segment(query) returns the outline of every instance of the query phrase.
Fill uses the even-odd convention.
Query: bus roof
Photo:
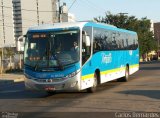
[[[87,23],[85,22],[64,22],[60,23],[48,24],[43,24],[38,26],[34,26],[28,29],[31,30],[48,30],[51,29],[49,30],[54,29],[66,29],[72,27],[72,28],[75,27],[82,27]]]
[[[78,28],[83,28],[85,26],[91,26],[101,28],[113,30],[123,32],[129,33],[136,34],[136,32],[123,29],[118,28],[115,26],[107,24],[102,23],[90,22],[62,22],[62,23],[46,24],[44,24],[37,26],[30,27],[28,31],[37,31],[37,32],[42,30],[45,31],[43,30],[47,31],[46,30],[63,29],[74,28],[80,27]]]

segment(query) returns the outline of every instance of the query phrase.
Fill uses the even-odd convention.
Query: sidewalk
[[[24,81],[24,77],[23,73],[12,73],[8,74],[4,73],[5,74],[0,74],[0,85],[4,84],[8,84],[18,82],[23,82]]]

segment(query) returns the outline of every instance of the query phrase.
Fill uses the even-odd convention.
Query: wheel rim
[[[126,69],[126,79],[128,79],[129,75],[128,66]]]
[[[93,87],[95,88],[97,85],[97,77],[95,73],[94,76],[94,80]]]

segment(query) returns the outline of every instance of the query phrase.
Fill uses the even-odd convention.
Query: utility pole
[[[52,23],[59,22],[59,12],[58,9],[59,11],[58,6],[58,2],[57,1],[59,0],[51,0],[52,8],[52,13],[53,11],[52,16]]]
[[[58,17],[60,23],[61,21],[61,11],[60,0],[58,0],[58,6],[59,12]]]
[[[37,10],[37,22],[38,26],[40,21],[39,20],[39,2],[40,1],[36,0]]]
[[[1,0],[2,12],[2,16],[3,30],[3,43],[1,49],[2,47],[2,54],[1,59],[2,57],[1,62],[1,75],[3,72],[3,66],[4,52],[3,47],[5,44],[5,31],[4,18],[4,11],[3,0]]]

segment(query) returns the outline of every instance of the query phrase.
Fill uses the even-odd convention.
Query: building
[[[0,10],[0,47],[9,46],[15,46],[17,40],[19,36],[26,34],[27,31],[29,27],[42,24],[49,24],[57,22],[71,22],[75,21],[75,16],[72,14],[68,13],[68,9],[65,2],[60,8],[59,6],[61,5],[59,4],[58,3],[59,0],[0,0],[1,5]],[[61,15],[58,14],[61,13]],[[4,28],[3,26],[4,23]],[[3,9],[2,7],[3,5]],[[59,11],[60,9],[60,13]],[[3,14],[2,12],[3,10]]]
[[[19,0],[17,1],[21,1],[21,6],[22,22],[23,35],[24,33],[25,35],[28,28],[29,27],[36,25],[45,24],[49,24],[54,22],[58,22],[58,18],[57,20],[58,15],[57,12],[58,14],[57,5],[57,0],[44,0],[46,1],[42,0]],[[17,0],[12,0],[15,1]],[[28,4],[31,3],[33,4]]]
[[[58,13],[59,13],[57,9],[57,0],[15,0],[0,0],[0,47],[9,46],[15,46],[15,42],[19,36],[26,34],[27,29],[32,26],[42,24],[49,24],[54,22],[58,22]],[[2,15],[3,17],[4,15],[4,21],[3,19]],[[3,15],[2,13],[3,10]],[[4,23],[4,28],[3,26]],[[2,7],[3,5],[3,9]]]
[[[13,46],[14,42],[14,37],[13,28],[13,24],[12,9],[12,1],[10,0],[0,0],[0,47],[9,46]],[[3,5],[3,9],[2,7]]]
[[[1,73],[3,70],[3,61],[1,61],[6,59],[6,55],[5,50],[7,48],[13,47],[12,50],[16,50],[15,49],[17,43],[15,42],[17,41],[19,36],[24,35],[26,34],[29,27],[42,24],[51,24],[57,22],[66,22],[73,21],[74,17],[75,19],[74,15],[72,15],[68,14],[68,9],[65,3],[60,7],[60,2],[58,5],[59,0],[0,0],[0,51],[2,52],[0,55],[0,71]],[[19,57],[21,57],[20,54]],[[21,61],[21,59],[18,60]]]
[[[73,15],[75,14],[68,13],[66,14],[62,13],[61,16],[61,22],[75,22],[76,20],[75,16]]]
[[[60,21],[63,22],[75,22],[76,20],[75,16],[73,15],[75,14],[68,13],[68,6],[67,8],[66,3],[63,3],[62,7],[61,5],[61,10]]]
[[[156,22],[158,23],[154,23],[154,36],[157,41],[158,47],[160,51],[160,22]]]
[[[21,5],[21,1],[19,0],[14,0],[12,1],[13,15],[13,30],[14,32],[13,31],[14,35],[15,42],[18,38],[18,37],[23,35],[22,29],[23,31],[22,26],[23,28],[22,23],[22,18]]]
[[[151,26],[150,27],[150,31],[153,32],[154,35],[154,24],[153,20],[150,20]]]

